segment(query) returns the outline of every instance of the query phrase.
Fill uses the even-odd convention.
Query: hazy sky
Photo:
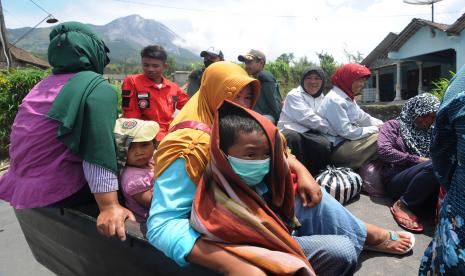
[[[268,59],[274,59],[282,53],[292,52],[297,57],[306,56],[311,60],[316,61],[316,52],[326,51],[331,54],[340,62],[346,62],[345,50],[352,53],[359,51],[365,56],[390,32],[400,33],[414,17],[431,20],[431,5],[408,5],[399,0],[256,0],[120,0],[32,0],[62,22],[73,21],[103,25],[117,18],[133,14],[138,14],[147,19],[153,19],[163,23],[183,38],[187,47],[196,51],[212,46],[222,49],[227,60],[236,60],[238,54],[246,53],[250,48],[262,50],[266,54]],[[29,0],[2,0],[7,28],[14,28],[35,25],[47,16],[47,13],[36,6]],[[464,0],[444,0],[435,4],[435,22],[451,24],[465,12]],[[42,23],[38,27],[45,27],[48,23]]]

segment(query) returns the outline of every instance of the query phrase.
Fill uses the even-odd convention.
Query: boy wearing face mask
[[[351,275],[356,267],[357,256],[349,239],[345,236],[330,235],[322,236],[318,235],[297,237],[292,235],[299,223],[294,214],[294,187],[283,150],[284,146],[281,137],[273,124],[264,117],[250,110],[246,110],[226,100],[215,116],[210,147],[212,159],[202,179],[197,187],[190,222],[193,228],[203,235],[199,238],[219,246],[257,267],[265,274],[280,275],[306,271],[306,275],[345,275]]]

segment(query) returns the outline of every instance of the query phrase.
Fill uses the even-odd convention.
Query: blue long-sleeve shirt
[[[195,184],[192,182],[185,169],[185,160],[180,158],[174,161],[156,180],[154,185],[153,196],[147,224],[147,238],[151,244],[163,252],[168,257],[174,260],[181,266],[186,266],[188,263],[185,258],[191,251],[200,234],[193,229],[189,223],[189,219],[196,188]],[[258,194],[262,196],[268,191],[267,185],[263,182],[254,187]]]
[[[151,244],[161,251],[168,257],[172,259],[181,266],[186,266],[188,263],[185,258],[191,251],[200,234],[193,229],[189,222],[189,218],[195,193],[196,187],[186,172],[184,159],[180,158],[174,161],[155,181],[153,193],[153,198],[147,222],[147,238]]]

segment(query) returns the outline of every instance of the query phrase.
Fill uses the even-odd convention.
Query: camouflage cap
[[[238,60],[242,62],[249,61],[257,59],[258,60],[262,60],[265,64],[266,62],[266,58],[264,53],[260,51],[253,49],[251,49],[247,54],[238,56]]]
[[[114,130],[115,142],[117,150],[117,161],[118,167],[121,174],[121,170],[126,164],[127,160],[127,156],[129,148],[132,142],[141,142],[152,141],[160,130],[158,123],[151,121],[145,121],[137,119],[129,118],[118,118],[116,122]]]
[[[125,135],[133,137],[132,142],[141,142],[150,141],[154,139],[160,129],[159,124],[153,121],[147,121],[131,118],[119,118],[116,122],[114,132],[121,135]]]

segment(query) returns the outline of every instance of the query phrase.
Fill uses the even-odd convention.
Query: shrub
[[[8,155],[9,138],[12,124],[18,110],[18,107],[21,103],[23,99],[33,86],[50,73],[51,72],[35,69],[13,69],[8,72],[0,73],[0,110],[2,111],[0,114],[0,156],[4,157]]]
[[[444,94],[448,87],[451,79],[455,76],[455,73],[451,71],[450,72],[450,78],[444,77],[441,78],[437,81],[433,81],[433,88],[431,91],[432,94],[439,98],[440,101],[442,101]]]
[[[113,80],[109,80],[109,83],[113,86],[117,93],[118,101],[118,113],[119,115],[122,114],[122,107],[121,109],[122,104],[121,102],[122,100],[121,95],[122,89],[121,91],[122,81]]]

